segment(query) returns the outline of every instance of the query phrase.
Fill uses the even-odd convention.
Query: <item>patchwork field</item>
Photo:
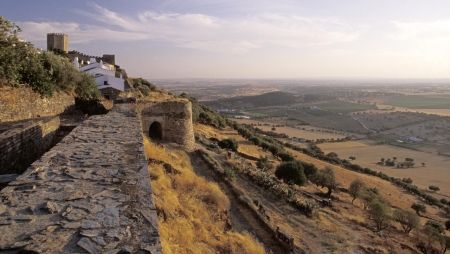
[[[373,108],[373,105],[367,104],[360,104],[352,103],[341,101],[336,101],[328,103],[314,105],[316,106],[325,109],[329,111],[346,114],[353,112],[360,111],[364,111]]]
[[[356,157],[355,163],[363,167],[367,167],[373,170],[380,171],[390,176],[401,178],[412,178],[414,184],[424,189],[428,189],[428,185],[436,185],[442,189],[438,192],[450,197],[450,167],[450,157],[435,155],[423,152],[401,148],[389,145],[378,145],[376,142],[368,140],[362,140],[360,141],[351,141],[343,143],[326,143],[317,145],[326,153],[333,152],[338,154],[340,158],[347,158],[352,155]],[[397,161],[402,162],[407,158],[414,158],[415,166],[412,168],[398,169],[393,167],[376,164],[383,158],[388,159],[393,157],[398,157]],[[423,162],[425,166],[420,165]]]
[[[344,138],[347,136],[355,135],[361,137],[364,135],[358,135],[347,133],[340,131],[333,131],[326,129],[306,125],[304,126],[298,126],[297,128],[287,127],[274,127],[277,129],[273,132],[279,133],[283,133],[289,135],[289,137],[293,137],[302,138],[307,140],[326,139],[335,139],[340,138],[338,139]],[[237,122],[241,124],[255,124],[262,123],[264,122],[254,120],[244,119],[236,119],[236,123]],[[265,131],[272,131],[272,126],[261,125],[256,127]]]
[[[450,95],[444,94],[435,94],[431,95],[404,95],[388,101],[385,104],[396,106],[409,108],[414,109],[450,109]]]

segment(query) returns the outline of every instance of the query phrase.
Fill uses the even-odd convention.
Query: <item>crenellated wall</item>
[[[52,116],[60,114],[67,110],[71,110],[75,108],[75,101],[74,97],[63,92],[55,92],[51,98],[42,98],[40,94],[34,91],[29,87],[24,86],[19,88],[15,88],[9,86],[0,87],[0,122],[6,122],[43,117]]]
[[[137,104],[138,106],[138,111],[141,118],[142,130],[146,135],[149,135],[150,126],[155,122],[162,124],[162,139],[180,144],[189,150],[194,148],[195,141],[192,120],[192,107],[191,102],[184,100],[174,100],[158,102],[154,102],[143,100],[138,100]]]

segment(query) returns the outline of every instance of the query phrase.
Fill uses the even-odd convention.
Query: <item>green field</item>
[[[337,101],[333,102],[316,105],[315,106],[331,111],[333,111],[339,113],[347,114],[352,112],[368,110],[368,109],[372,109],[374,107],[372,105],[362,104],[358,104],[350,103],[342,101]]]
[[[256,118],[262,118],[269,117],[269,115],[261,113],[252,113],[247,115],[251,116],[249,117]]]
[[[389,101],[386,104],[394,106],[409,108],[416,109],[450,109],[450,95],[404,95]]]

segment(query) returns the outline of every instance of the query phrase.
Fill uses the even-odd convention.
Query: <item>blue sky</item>
[[[450,78],[450,1],[391,1],[329,0],[302,1],[284,0],[273,1],[259,0],[176,0],[156,1],[140,0],[126,1],[122,0],[98,1],[54,1],[4,0],[1,5],[0,14],[23,28],[21,36],[41,48],[46,48],[46,33],[51,32],[65,33],[69,35],[69,49],[92,55],[115,54],[117,64],[126,69],[129,75],[151,79],[170,78],[389,78]]]

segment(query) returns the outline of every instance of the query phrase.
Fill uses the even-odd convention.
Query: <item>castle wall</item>
[[[0,246],[2,250],[9,250],[13,253],[118,253],[127,248],[129,253],[146,253],[161,254],[162,250],[158,228],[158,219],[150,181],[148,165],[142,137],[140,121],[135,108],[128,104],[118,104],[106,115],[92,116],[77,127],[60,142],[36,161],[20,176],[0,191],[0,225],[1,229]]]
[[[60,124],[60,120],[58,116],[54,117],[50,117],[40,120],[33,120],[23,123],[14,125],[5,132],[0,133],[0,174],[22,174],[30,164],[39,158],[51,147],[51,143]]]
[[[55,92],[51,98],[41,98],[40,94],[27,87],[16,88],[5,86],[0,88],[0,122],[7,122],[42,117],[52,116],[63,113],[64,111],[73,109],[75,106],[75,101],[74,97],[62,92]]]
[[[150,126],[154,121],[158,121],[162,126],[162,139],[165,140],[177,143],[183,146],[187,149],[193,149],[195,141],[192,120],[192,104],[188,101],[174,101],[152,102],[141,100],[138,103],[138,111],[141,118],[142,132],[149,136],[149,130]]]
[[[74,50],[68,52],[69,56],[73,62],[74,57],[78,57],[78,59],[81,63],[81,59],[85,65],[91,58],[95,58],[96,60],[96,62],[100,62],[100,60],[101,60],[112,65],[115,65],[115,55],[105,54],[102,57],[98,56],[94,56],[88,55]]]

